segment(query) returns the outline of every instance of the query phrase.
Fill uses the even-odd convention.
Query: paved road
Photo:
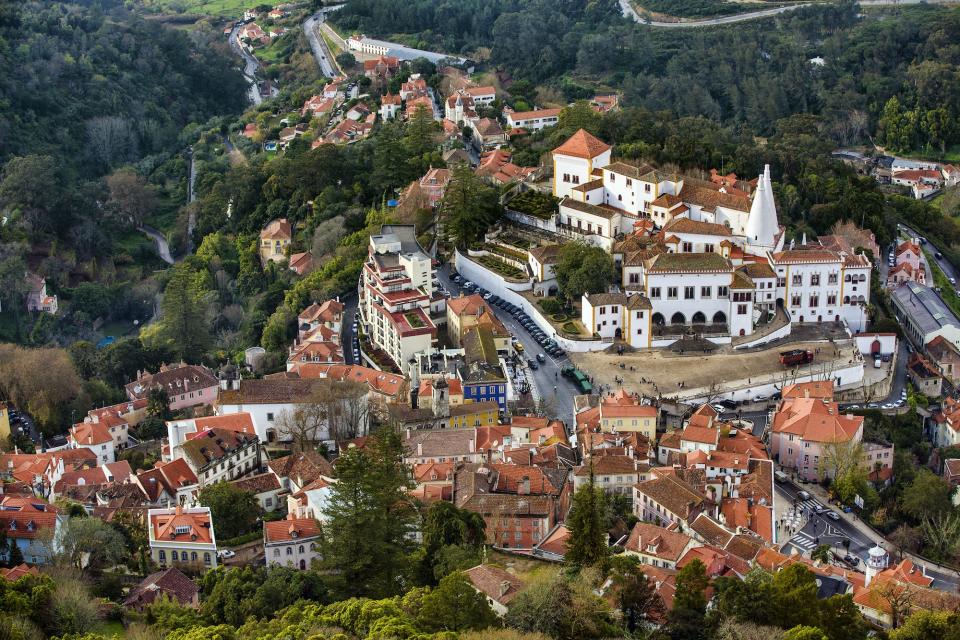
[[[714,18],[693,20],[686,20],[682,22],[668,22],[648,21],[635,10],[628,0],[619,0],[620,5],[624,16],[635,21],[649,26],[661,28],[690,28],[716,26],[736,23],[766,18],[803,7],[812,6],[812,3],[803,3]],[[860,0],[859,5],[864,6],[890,6],[925,3],[932,4],[952,4],[957,0]]]
[[[331,53],[327,48],[326,44],[323,39],[318,33],[319,26],[325,19],[326,13],[332,9],[325,9],[308,18],[303,24],[303,28],[311,47],[312,52],[323,75],[329,78],[334,78],[337,74],[333,66],[333,61]]]
[[[538,366],[537,370],[528,372],[527,377],[536,387],[535,397],[542,397],[552,417],[557,417],[566,423],[569,433],[573,434],[575,427],[573,408],[573,397],[581,393],[567,378],[560,375],[560,369],[570,364],[567,358],[556,359],[545,354],[546,361]],[[542,348],[536,341],[511,315],[496,307],[492,307],[495,314],[524,347],[524,359],[535,358],[537,354],[543,353]],[[460,295],[460,288],[449,279],[450,268],[447,264],[437,269],[437,276],[441,284],[455,297]]]
[[[259,105],[262,101],[260,94],[256,75],[259,68],[259,61],[243,47],[239,40],[239,26],[235,26],[232,30],[228,38],[231,49],[244,60],[244,66],[242,72],[250,84],[248,91],[249,101],[255,105]]]
[[[791,548],[795,548],[801,553],[810,553],[818,544],[831,544],[840,556],[845,555],[844,540],[850,540],[849,552],[865,560],[869,549],[875,545],[873,541],[842,516],[838,522],[813,513],[824,506],[819,500],[812,498],[803,501],[798,494],[801,488],[789,482],[774,484],[778,499],[784,507],[795,505],[803,512],[803,526],[789,538],[782,549],[784,553],[790,553]],[[785,541],[789,533],[778,538]],[[862,561],[858,568],[863,571],[864,567]],[[832,507],[828,507],[834,512],[841,513]]]
[[[354,292],[346,296],[342,296],[340,300],[344,304],[343,319],[340,336],[343,355],[347,364],[362,364],[359,362],[354,362],[353,353],[353,324],[358,305],[358,294]]]
[[[174,264],[167,240],[161,232],[154,228],[148,225],[141,225],[138,229],[153,240],[157,247],[158,253],[163,261],[170,265]]]

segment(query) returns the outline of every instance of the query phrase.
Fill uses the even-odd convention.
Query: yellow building
[[[287,259],[289,247],[292,240],[292,225],[285,219],[272,220],[261,232],[260,237],[259,252],[262,264],[272,261],[277,262]]]

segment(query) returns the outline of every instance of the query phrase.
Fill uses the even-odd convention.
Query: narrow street
[[[235,26],[230,33],[229,38],[229,45],[234,52],[243,59],[244,65],[241,71],[250,84],[248,91],[248,96],[251,103],[258,106],[262,101],[257,81],[256,74],[259,68],[259,61],[243,47],[239,40],[239,36],[240,26]]]
[[[536,387],[536,396],[543,398],[543,404],[548,414],[561,420],[567,425],[568,433],[573,435],[575,431],[573,404],[573,397],[582,393],[571,381],[560,374],[562,368],[571,364],[567,357],[556,359],[544,353],[540,345],[516,320],[513,316],[494,306],[490,307],[514,337],[518,339],[524,348],[523,357],[524,363],[542,353],[545,357],[545,362],[538,364],[538,370],[528,372],[527,376]],[[449,291],[453,297],[459,297],[461,289],[450,280],[450,268],[448,264],[437,269],[437,276],[443,287]]]

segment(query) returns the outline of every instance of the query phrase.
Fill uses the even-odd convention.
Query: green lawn
[[[185,13],[223,17],[240,18],[245,10],[257,4],[248,0],[142,0],[144,5],[148,7],[155,7],[170,13]]]
[[[126,630],[119,621],[104,621],[95,629],[95,633],[99,634],[107,638],[113,638],[124,639],[127,637]]]

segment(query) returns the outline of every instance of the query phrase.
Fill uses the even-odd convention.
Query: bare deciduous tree
[[[121,169],[108,176],[106,182],[109,192],[109,197],[107,201],[107,209],[118,219],[125,223],[135,226],[141,225],[146,217],[152,214],[156,206],[156,195],[143,178],[130,169]]]

